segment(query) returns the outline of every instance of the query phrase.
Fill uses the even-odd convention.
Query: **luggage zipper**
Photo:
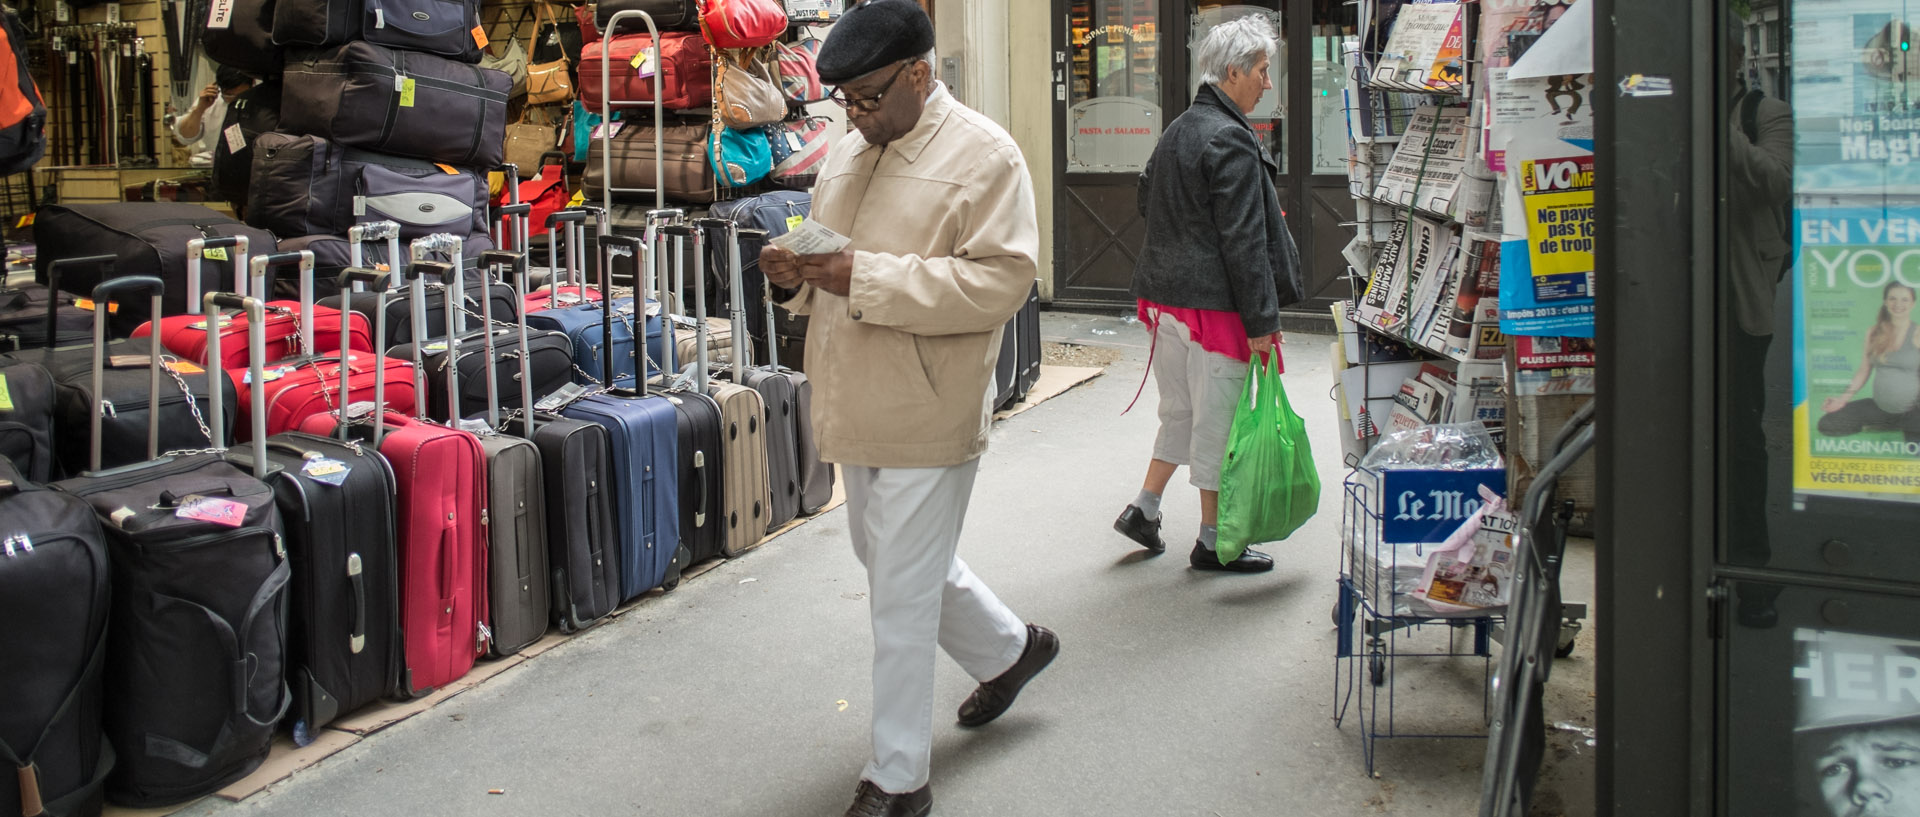
[[[143,549],[150,551],[163,549],[169,552],[181,551],[256,536],[272,536],[276,556],[283,561],[287,555],[280,535],[271,529],[264,527],[241,527],[214,533],[203,534],[157,543],[148,542],[143,544]]]
[[[34,546],[29,535],[25,533],[10,536],[0,542],[0,546],[4,547],[5,556],[10,559],[14,558],[21,553],[30,553],[34,552]]]

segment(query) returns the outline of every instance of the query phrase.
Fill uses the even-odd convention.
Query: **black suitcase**
[[[266,457],[271,466],[268,477],[286,532],[286,548],[292,569],[287,677],[292,696],[291,726],[297,742],[319,736],[319,730],[339,717],[386,696],[403,694],[400,684],[404,660],[398,615],[398,560],[396,540],[395,478],[389,464],[374,450],[348,438],[344,424],[340,440],[293,431],[267,438]],[[335,393],[347,393],[344,381]]]
[[[10,288],[0,288],[0,353],[55,347],[63,347],[86,344],[91,341],[92,312],[75,306],[75,299],[68,293],[52,291],[48,286],[38,283],[26,283]],[[49,326],[49,310],[53,311],[53,325]]]
[[[391,349],[399,349],[415,342],[437,340],[447,336],[444,310],[445,286],[434,285],[427,288],[425,298],[425,332],[415,332],[411,290],[403,290],[388,296],[385,301],[387,338]],[[464,289],[461,302],[469,313],[479,313],[485,308],[491,308],[495,316],[510,320],[518,320],[520,299],[511,287],[496,283],[473,281]],[[344,299],[352,310],[366,315],[372,320],[382,301],[376,293],[362,292],[341,294],[320,300],[321,305],[337,308]],[[490,306],[483,307],[482,298],[490,299]]]
[[[280,73],[283,56],[272,35],[276,0],[215,0],[203,6],[193,4],[189,8],[206,8],[206,13],[196,28],[201,32],[200,45],[206,56],[216,63],[263,77],[271,77]]]
[[[527,367],[521,367],[522,351],[517,345],[518,313],[512,321],[500,322],[494,315],[495,299],[478,299],[478,317],[469,310],[448,310],[444,297],[438,304],[443,311],[443,321],[452,320],[461,330],[457,351],[450,351],[444,338],[429,341],[421,353],[428,386],[427,416],[442,421],[457,417],[473,417],[493,409],[513,410],[523,406],[523,395],[529,393],[536,402],[573,381],[573,344],[564,333],[548,331],[529,332],[525,350]],[[480,279],[474,285],[504,286],[488,272],[504,258],[517,265],[519,254],[491,250],[482,254]],[[391,356],[411,360],[413,343],[397,346]],[[455,407],[447,390],[460,383],[461,393]],[[458,378],[448,378],[445,372],[450,363],[458,368]],[[515,385],[503,391],[497,385],[503,381]]]
[[[730,303],[731,285],[728,272],[730,245],[739,253],[749,344],[755,360],[769,360],[767,315],[773,314],[764,308],[764,277],[759,268],[759,254],[768,241],[783,235],[811,213],[811,195],[804,191],[780,190],[740,199],[715,203],[710,210],[711,217],[727,219],[741,231],[759,231],[739,234],[730,243],[717,240],[710,244],[714,253],[710,266],[715,273],[708,290],[723,303]],[[803,328],[796,335],[805,335]]]
[[[504,161],[506,108],[513,80],[501,71],[455,62],[427,54],[399,51],[364,42],[353,42],[333,49],[290,53],[284,76],[282,126],[289,132],[315,135],[366,150],[425,159],[466,168],[491,169]]]
[[[10,773],[0,774],[0,813],[11,815],[44,813],[58,816],[100,814],[104,778],[114,765],[110,745],[102,738],[103,670],[109,607],[109,564],[102,531],[91,507],[72,496],[40,488],[0,458],[0,620],[7,623],[0,631],[0,690],[6,690],[7,704],[0,708],[0,760]]]
[[[277,0],[272,20],[274,40],[287,45],[332,45],[361,40],[394,48],[427,53],[466,63],[477,63],[483,54],[471,31],[482,26],[480,0]]]
[[[221,126],[221,138],[217,140],[211,169],[212,189],[215,195],[238,206],[245,207],[248,203],[254,145],[261,135],[277,131],[281,101],[281,84],[276,78],[263,81],[241,94],[229,105],[225,119]],[[279,65],[276,57],[273,73],[278,74]]]
[[[724,554],[726,539],[722,508],[725,486],[722,470],[723,421],[719,404],[701,388],[697,377],[683,380],[664,394],[676,410],[679,456],[681,569]],[[655,280],[663,283],[666,277],[657,260],[668,257],[664,239],[669,236],[692,237],[693,229],[676,224],[664,227],[658,236],[661,241],[653,254]],[[708,363],[704,349],[696,349],[696,359],[689,362],[696,372],[704,371]],[[678,291],[670,299],[663,286],[658,299],[663,303],[679,301]]]
[[[449,171],[430,161],[371,153],[317,136],[266,133],[256,139],[247,209],[247,223],[285,236],[345,235],[354,225],[388,220],[401,225],[400,238],[408,240],[446,232],[462,237],[487,233],[488,184],[484,175],[472,170]]]
[[[248,238],[247,247],[221,251],[243,265],[246,255],[272,254],[276,246],[274,235],[200,205],[168,202],[124,202],[99,204],[43,205],[36,213],[33,232],[37,248],[35,263],[36,282],[51,284],[49,268],[56,260],[105,255],[115,256],[114,265],[80,265],[64,274],[57,289],[83,295],[118,272],[156,275],[167,282],[167,293],[161,304],[168,314],[187,314],[186,258],[190,239],[235,236]],[[122,304],[110,322],[111,336],[122,337],[152,318],[146,302]],[[201,292],[225,289],[230,274],[222,264],[202,264]]]
[[[8,358],[42,365],[55,383],[53,446],[56,468],[61,475],[72,476],[90,468],[109,468],[140,462],[147,445],[150,379],[157,379],[161,391],[159,451],[206,449],[216,428],[224,434],[234,426],[235,386],[224,371],[207,372],[163,353],[161,367],[150,366],[150,338],[110,341],[103,346],[108,366],[101,374],[102,388],[97,395],[94,386],[96,347],[92,345],[11,353]],[[113,259],[105,256],[65,259],[48,266],[55,285],[64,287],[72,269],[106,270],[102,278],[112,278]],[[210,384],[217,381],[228,401],[222,413],[210,411]],[[105,448],[96,452],[91,436],[97,415]],[[108,409],[101,417],[96,400],[104,400]],[[117,307],[119,315],[127,312],[131,303]]]
[[[56,389],[51,376],[38,364],[0,359],[0,460],[10,462],[24,479],[43,484],[54,477],[53,430]]]
[[[290,574],[274,492],[260,480],[265,463],[257,454],[251,476],[216,453],[164,457],[146,446],[148,460],[120,468],[90,472],[53,486],[86,501],[103,523],[112,567],[113,600],[108,637],[105,726],[119,760],[107,780],[107,797],[118,805],[143,807],[177,804],[210,793],[252,772],[266,757],[276,724],[291,703],[284,680],[286,587]],[[165,285],[155,276],[129,276],[97,287],[93,299],[105,304],[115,291],[149,289],[156,301]],[[256,403],[255,436],[264,446],[264,405]],[[264,321],[259,300],[246,300],[254,324]],[[214,448],[226,439],[217,433]]]
[[[700,31],[700,11],[696,0],[604,0],[596,5],[595,24],[600,33],[604,35],[614,14],[629,10],[646,12],[659,30]],[[631,33],[636,30],[644,32],[645,26],[633,20],[621,33]]]

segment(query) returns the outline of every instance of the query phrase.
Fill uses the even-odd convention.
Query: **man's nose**
[[[1877,780],[1877,776],[1870,771],[1861,775],[1854,784],[1850,799],[1854,804],[1863,806],[1874,802],[1886,802],[1891,800],[1891,792]]]

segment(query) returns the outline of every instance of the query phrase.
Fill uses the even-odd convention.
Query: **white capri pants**
[[[1237,401],[1243,389],[1250,364],[1206,350],[1192,337],[1189,328],[1173,316],[1162,314],[1156,322],[1153,372],[1159,396],[1158,416],[1161,424],[1153,448],[1153,458],[1188,467],[1190,483],[1201,491],[1219,491],[1221,468]]]

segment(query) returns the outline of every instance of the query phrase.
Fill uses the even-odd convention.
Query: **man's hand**
[[[769,244],[762,247],[759,260],[760,268],[772,285],[785,289],[796,289],[806,282],[800,271],[800,257],[790,251]]]
[[[214,100],[218,99],[221,95],[221,90],[216,84],[210,84],[202,90],[197,99],[195,105],[195,109],[199,111],[204,111],[209,109]]]
[[[1280,343],[1282,338],[1282,333],[1276,332],[1271,335],[1255,337],[1249,339],[1250,352],[1254,357],[1258,357],[1270,351]]]
[[[838,253],[819,255],[796,256],[799,262],[799,271],[805,282],[820,290],[844,297],[849,296],[854,255],[853,251],[843,251]]]

